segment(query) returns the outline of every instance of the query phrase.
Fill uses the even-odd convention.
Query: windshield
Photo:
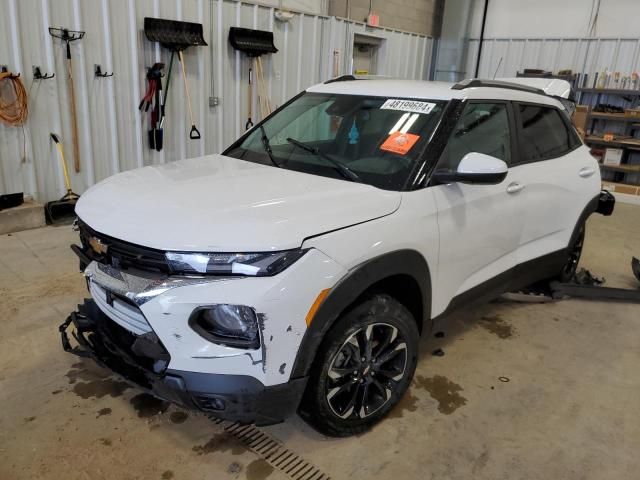
[[[330,94],[304,93],[251,132],[242,142],[231,147],[224,155],[281,168],[369,184],[386,190],[401,190],[419,161],[420,156],[430,139],[444,108],[446,102],[440,101]]]

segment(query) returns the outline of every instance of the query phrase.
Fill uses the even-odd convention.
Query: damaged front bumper
[[[292,379],[286,383],[274,386],[265,386],[252,376],[190,372],[167,369],[171,356],[153,331],[140,335],[136,335],[114,322],[98,308],[94,300],[87,299],[67,319],[59,328],[64,351],[83,357],[91,358],[104,367],[108,368],[133,383],[156,396],[187,408],[208,412],[225,420],[266,425],[280,422],[295,412],[306,386],[306,378]],[[69,334],[76,341],[73,346]]]

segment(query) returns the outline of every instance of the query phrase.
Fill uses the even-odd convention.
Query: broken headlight
[[[194,330],[203,337],[212,342],[235,347],[255,349],[259,347],[259,331],[257,317],[255,312],[251,307],[240,305],[221,304],[197,308],[190,318],[189,323]]]
[[[180,274],[204,274],[227,275],[264,276],[276,275],[299,259],[308,250],[297,249],[277,252],[243,253],[192,253],[166,252],[165,256],[173,272]]]

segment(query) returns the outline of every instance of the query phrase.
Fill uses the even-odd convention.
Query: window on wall
[[[561,113],[554,108],[535,105],[522,104],[518,105],[521,131],[520,146],[521,162],[531,162],[554,158],[566,154],[579,144],[575,138],[575,134],[561,117]]]
[[[465,108],[461,117],[456,126],[439,163],[439,168],[447,169],[452,171],[456,170],[461,159],[467,154],[473,152],[482,153],[503,160],[508,164],[511,159],[511,136],[507,106],[503,103],[470,103]]]

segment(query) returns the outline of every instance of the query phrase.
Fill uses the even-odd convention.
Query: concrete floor
[[[475,479],[636,479],[640,470],[640,375],[640,305],[565,300],[546,304],[494,303],[462,311],[444,320],[434,331],[444,331],[444,338],[423,338],[417,374],[413,386],[392,415],[367,434],[351,439],[323,438],[296,417],[283,424],[261,429],[335,479],[404,478]],[[249,479],[249,480],[289,478],[205,417],[153,400],[87,361],[81,361],[61,350],[57,327],[85,294],[82,277],[77,273],[77,262],[67,245],[76,239],[69,227],[50,227],[0,237],[0,479]],[[631,254],[640,255],[640,207],[618,205],[613,217],[594,216],[590,221],[582,265],[607,279],[608,286],[638,287],[629,267]],[[446,352],[441,358],[430,354],[438,347]]]

